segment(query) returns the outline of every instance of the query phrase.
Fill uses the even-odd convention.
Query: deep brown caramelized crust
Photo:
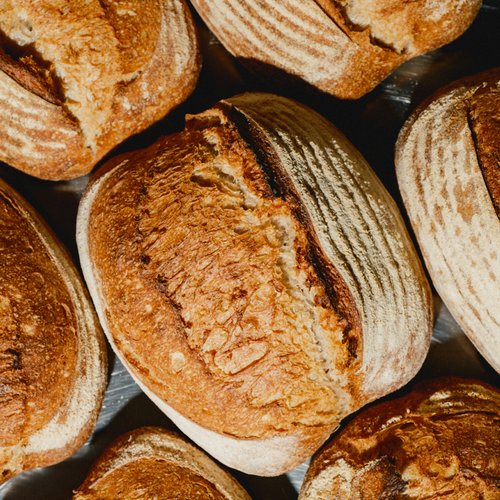
[[[300,499],[344,499],[361,498],[369,500],[382,499],[427,499],[444,498],[452,500],[500,499],[500,391],[482,382],[452,378],[444,378],[419,384],[408,396],[374,406],[359,415],[327,446],[315,457],[306,478]],[[320,496],[321,491],[330,493]]]
[[[125,463],[104,476],[88,487],[82,487],[77,493],[73,500],[114,500],[118,498],[127,499],[139,498],[143,500],[171,499],[180,500],[226,500],[227,498],[216,489],[212,483],[193,471],[167,460],[152,458],[142,458],[131,462]]]
[[[61,277],[61,273],[36,231],[21,214],[15,201],[0,190],[0,423],[0,447],[8,447],[19,443],[49,422],[62,405],[74,381],[78,346],[76,316],[68,288]],[[8,461],[10,457],[6,456],[0,456],[0,463]]]
[[[500,91],[496,82],[489,85],[482,87],[475,92],[468,103],[469,107],[469,120],[476,148],[479,164],[494,206],[497,215],[500,216],[500,153],[499,149],[500,139]],[[496,72],[497,78],[500,73]]]
[[[349,381],[348,369],[358,365],[362,352],[359,332],[341,311],[342,305],[333,306],[311,262],[307,230],[284,199],[274,195],[253,153],[231,122],[224,119],[220,111],[212,111],[192,121],[185,132],[166,138],[157,146],[124,161],[124,168],[114,170],[101,190],[99,203],[92,208],[89,247],[107,305],[105,312],[115,344],[136,373],[160,397],[183,415],[210,429],[236,437],[267,437],[300,429],[336,425],[348,405],[347,384],[341,389],[331,381],[329,371],[340,373]],[[334,359],[327,359],[314,330],[321,329],[336,353]]]

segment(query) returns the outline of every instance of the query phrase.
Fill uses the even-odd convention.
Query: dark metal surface
[[[204,111],[221,99],[247,91],[268,91],[292,97],[310,106],[334,123],[363,154],[401,207],[394,170],[393,151],[398,132],[411,111],[425,98],[441,87],[457,79],[500,65],[500,0],[486,0],[476,20],[466,33],[448,46],[406,62],[368,95],[356,101],[344,102],[310,91],[282,88],[261,82],[242,67],[224,49],[197,17],[204,58],[204,65],[198,86],[189,100],[171,115],[148,131],[127,141],[110,155],[147,146],[163,135],[182,130],[184,114]],[[0,500],[69,500],[73,490],[82,483],[92,462],[112,440],[125,432],[144,425],[157,425],[169,428],[175,427],[142,392],[115,357],[110,353],[110,376],[103,407],[94,433],[86,445],[71,458],[54,466],[25,472],[0,487]],[[42,215],[70,250],[76,261],[75,224],[78,202],[90,176],[64,182],[48,182],[29,177],[0,163],[0,177],[17,189]],[[436,322],[430,351],[417,379],[451,374],[477,377],[500,387],[500,378],[487,364],[464,335],[439,297],[435,295]],[[261,478],[234,473],[254,500],[295,500],[308,465],[303,464],[286,475],[275,478]]]

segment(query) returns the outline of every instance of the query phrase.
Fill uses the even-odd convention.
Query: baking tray
[[[500,0],[486,0],[473,24],[465,34],[447,46],[409,61],[399,67],[371,93],[356,101],[342,101],[310,90],[280,87],[262,81],[245,70],[222,46],[195,13],[195,19],[199,29],[204,62],[198,85],[192,96],[168,117],[145,132],[128,140],[107,157],[148,146],[160,136],[183,130],[185,113],[194,114],[208,109],[219,100],[247,91],[267,91],[296,99],[316,110],[337,126],[363,154],[401,208],[401,201],[397,187],[393,158],[394,146],[399,130],[413,109],[436,90],[453,81],[500,65]],[[154,425],[175,429],[174,425],[142,392],[113,353],[109,351],[109,379],[102,409],[94,432],[89,440],[75,455],[59,464],[22,473],[0,487],[0,500],[69,500],[73,491],[82,483],[92,463],[112,440],[130,430],[147,425]],[[463,333],[438,295],[434,292],[436,319],[430,351],[422,368],[410,386],[418,379],[443,375],[458,375],[475,377],[500,387],[500,378],[483,359]],[[0,163],[0,177],[20,192],[41,214],[68,248],[78,264],[78,258],[75,240],[75,220],[79,201],[91,175],[65,182],[52,182],[35,179]],[[232,471],[254,500],[295,500],[307,469],[307,462],[287,474],[273,478],[261,478]]]

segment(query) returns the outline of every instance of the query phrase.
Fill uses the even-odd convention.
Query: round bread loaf
[[[183,0],[62,0],[2,0],[0,7],[0,160],[28,174],[45,179],[56,180],[73,178],[89,172],[98,161],[113,148],[128,137],[143,130],[164,116],[187,97],[194,88],[200,68],[197,37],[189,10]]]
[[[441,498],[452,500],[495,499],[500,495],[500,391],[484,382],[450,377],[420,383],[405,397],[373,406],[360,414],[338,435],[315,456],[307,473],[298,500],[411,499],[419,500]]]
[[[432,327],[431,294],[421,266],[396,205],[362,157],[333,125],[304,105],[276,96],[258,93],[232,98],[201,114],[188,117],[185,132],[163,138],[149,149],[118,157],[103,167],[89,184],[80,204],[77,225],[77,239],[83,271],[100,317],[114,349],[144,390],[184,433],[225,464],[252,474],[279,475],[297,466],[313,453],[347,414],[408,382],[420,367],[428,349]]]
[[[404,61],[437,48],[452,41],[467,29],[479,11],[481,0],[413,0],[408,2],[399,0],[191,0],[194,6],[209,27],[230,53],[259,76],[266,75],[279,81],[301,80],[323,91],[343,99],[356,99],[370,91]]]
[[[107,500],[140,498],[145,499],[206,500],[251,500],[249,496],[233,477],[203,453],[174,432],[154,427],[145,427],[123,435],[109,445],[92,467],[84,483],[75,492],[74,500]]]
[[[434,285],[458,323],[480,352],[496,370],[500,372],[500,181],[499,153],[500,143],[500,69],[496,69],[458,81],[434,94],[415,111],[401,131],[396,148],[397,177],[404,202]]]
[[[0,180],[0,432],[0,483],[25,470],[54,464],[70,456],[82,446],[91,434],[101,407],[106,381],[106,349],[102,330],[80,277],[66,251],[31,207],[5,183]]]

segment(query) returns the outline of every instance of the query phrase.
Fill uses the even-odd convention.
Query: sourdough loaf
[[[155,427],[144,427],[121,436],[109,445],[92,467],[84,483],[75,492],[73,500],[107,500],[141,498],[139,499],[214,500],[252,500],[235,479],[207,456],[176,433]]]
[[[432,326],[431,295],[421,266],[396,205],[362,157],[333,125],[305,106],[275,95],[256,93],[223,101],[209,111],[188,118],[185,131],[162,139],[148,149],[119,157],[105,165],[90,182],[79,206],[77,240],[84,274],[106,333],[114,349],[143,389],[183,432],[223,463],[252,474],[277,475],[292,469],[313,453],[347,414],[408,382],[419,368],[427,352]]]
[[[83,284],[69,256],[31,207],[5,183],[0,180],[0,435],[0,482],[4,482],[24,470],[54,464],[73,454],[83,445],[93,430],[103,398],[106,379],[106,351],[102,331]]]
[[[191,0],[194,6],[209,27],[230,53],[260,76],[266,75],[279,81],[290,79],[303,81],[325,92],[343,99],[356,99],[370,91],[400,64],[411,58],[432,50],[452,41],[466,30],[476,16],[481,4],[481,0],[416,0],[409,2],[391,0]]]
[[[496,370],[500,372],[500,220],[500,173],[499,166],[500,130],[500,69],[495,69],[457,82],[439,91],[420,106],[403,127],[396,146],[396,163],[398,180],[403,199],[434,285],[456,320],[480,352]]]
[[[163,117],[190,94],[197,80],[200,64],[195,28],[189,11],[183,0],[41,0],[2,0],[0,7],[0,160],[31,175],[50,180],[68,179],[88,173],[98,161],[114,147],[131,135],[141,131]]]
[[[359,415],[331,442],[315,456],[307,473],[298,500],[352,500],[362,498],[368,500],[409,498],[417,500],[441,498],[452,500],[495,499],[500,496],[500,446],[498,437],[500,432],[500,390],[479,381],[449,377],[420,383],[405,397],[373,406]]]

